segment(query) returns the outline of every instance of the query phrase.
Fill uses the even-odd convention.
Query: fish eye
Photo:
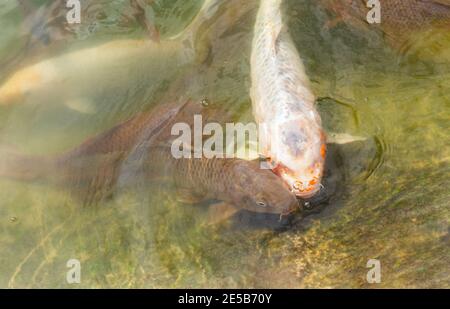
[[[256,203],[257,205],[262,207],[266,207],[268,205],[263,201],[257,201]]]

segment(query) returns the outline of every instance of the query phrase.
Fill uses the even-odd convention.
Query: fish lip
[[[282,211],[279,215],[279,220],[281,221],[283,218],[288,217],[300,210],[301,210],[301,207],[298,202],[294,203],[296,204],[295,207],[293,207],[288,210]]]
[[[291,210],[281,212],[281,214],[279,215],[283,216],[281,217],[286,216],[290,215],[298,210],[299,210],[299,206],[295,207],[297,208],[289,209]]]
[[[305,189],[300,181],[301,190],[296,184],[297,180],[293,176],[286,172],[286,171],[290,170],[286,166],[279,162],[272,170],[275,174],[279,176],[283,179],[285,184],[296,197],[305,198],[311,198],[320,191],[321,186],[320,181],[322,177],[322,173],[311,179],[316,182],[313,184],[309,184]]]
[[[293,192],[296,196],[297,197],[304,199],[311,198],[317,194],[320,190],[320,186],[317,186],[317,187],[311,190],[306,191],[302,191],[294,189],[293,188]]]
[[[280,216],[286,216],[290,215],[295,212],[302,209],[302,208],[297,199],[296,197],[295,200],[295,201],[289,203],[289,206],[284,209],[280,214]]]

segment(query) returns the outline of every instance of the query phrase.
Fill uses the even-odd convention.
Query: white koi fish
[[[234,0],[227,3],[220,0],[206,0],[198,14],[187,28],[178,35],[159,42],[142,39],[121,39],[101,44],[97,46],[79,49],[53,58],[46,59],[18,70],[9,76],[0,87],[0,107],[10,105],[27,103],[32,104],[64,104],[71,109],[86,113],[94,112],[99,103],[106,103],[110,109],[112,105],[123,106],[130,98],[143,93],[151,93],[166,82],[171,80],[187,65],[200,61],[205,52],[197,41],[197,34],[204,23],[211,19],[218,20],[223,20],[221,25],[234,22],[235,19],[217,14],[219,6],[236,5],[238,1]]]
[[[252,86],[251,91],[253,114],[260,127],[259,141],[262,154],[269,159],[272,168],[289,186],[298,197],[309,198],[319,191],[323,174],[326,150],[325,139],[322,128],[320,116],[315,107],[315,97],[310,89],[309,80],[298,52],[283,22],[281,11],[282,0],[262,0],[257,15],[251,57],[251,72]]]

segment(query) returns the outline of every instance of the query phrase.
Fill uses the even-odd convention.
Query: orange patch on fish
[[[23,96],[25,91],[30,88],[35,84],[41,82],[42,78],[41,74],[35,70],[27,70],[25,71],[21,71],[13,75],[10,81],[0,88],[0,104],[8,104],[15,100],[21,99]]]
[[[320,153],[321,157],[325,159],[326,153],[326,145],[324,144],[322,144],[320,151]]]
[[[277,164],[272,161],[271,163],[273,167],[272,170],[276,175],[281,176],[282,176],[283,173],[286,172],[287,168],[283,165],[279,163]]]

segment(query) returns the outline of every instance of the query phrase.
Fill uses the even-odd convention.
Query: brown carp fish
[[[148,180],[150,185],[152,179],[164,179],[173,184],[182,199],[197,202],[208,200],[218,200],[229,209],[244,209],[254,212],[286,215],[298,209],[299,205],[295,197],[281,180],[272,171],[260,169],[259,161],[249,161],[240,159],[204,158],[185,158],[177,159],[171,155],[171,146],[160,142],[170,131],[173,123],[180,120],[181,115],[188,115],[192,116],[192,112],[198,112],[199,103],[188,102],[183,104],[158,108],[149,113],[142,113],[107,131],[86,141],[77,147],[67,152],[52,156],[35,156],[23,155],[4,150],[0,152],[0,177],[22,181],[42,181],[69,189],[82,196],[83,204],[93,204],[111,195],[115,190],[119,181],[131,166],[138,167],[133,169],[132,176],[143,175],[143,179]]]
[[[385,35],[388,42],[397,49],[401,49],[406,42],[416,33],[421,31],[425,31],[433,27],[446,30],[450,30],[450,0],[380,0],[381,17],[381,21],[379,25],[369,25],[371,27],[378,26]],[[370,29],[366,18],[370,8],[370,3],[366,0],[320,0],[319,3],[334,15],[334,19],[329,22],[327,26],[333,26],[342,22],[355,27]]]

